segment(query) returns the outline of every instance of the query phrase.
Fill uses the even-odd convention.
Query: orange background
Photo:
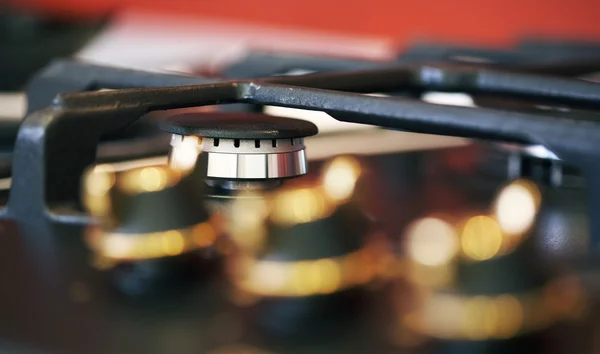
[[[19,5],[67,16],[96,16],[120,8],[140,8],[166,12],[192,14],[202,17],[229,19],[289,27],[378,36],[395,39],[400,44],[408,40],[429,39],[468,42],[479,44],[501,44],[509,42],[523,35],[542,35],[600,40],[600,0],[498,0],[494,1],[460,0],[437,1],[427,0],[300,0],[293,1],[285,0],[141,0],[15,0]]]

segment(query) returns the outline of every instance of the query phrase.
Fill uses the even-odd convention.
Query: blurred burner
[[[230,272],[236,289],[257,298],[258,303],[255,308],[254,320],[264,326],[269,333],[281,335],[295,335],[318,331],[334,323],[339,326],[345,317],[356,310],[356,302],[360,287],[374,281],[379,275],[381,262],[387,261],[381,238],[374,235],[373,226],[354,199],[354,188],[360,174],[360,165],[353,159],[342,157],[333,160],[325,169],[320,183],[305,183],[281,188],[262,198],[242,198],[235,201],[232,207],[231,230],[233,239],[240,251],[230,262]]]
[[[111,165],[98,165],[89,171],[85,179],[85,204],[90,213],[97,221],[98,225],[90,226],[87,233],[88,244],[95,254],[95,265],[102,269],[113,269],[115,283],[120,290],[131,295],[144,295],[150,291],[164,290],[173,285],[164,283],[177,278],[195,268],[190,263],[194,258],[193,254],[209,247],[214,243],[220,231],[220,225],[211,217],[203,205],[204,183],[198,183],[197,173],[202,173],[200,168],[186,175],[165,165],[159,166],[150,166],[120,171],[115,171]]]
[[[409,258],[409,278],[415,286],[412,302],[398,303],[402,323],[413,331],[435,338],[442,352],[458,346],[464,350],[485,353],[496,353],[505,350],[518,351],[528,348],[535,350],[531,345],[537,342],[534,337],[581,311],[584,299],[579,279],[571,273],[554,270],[542,262],[534,245],[538,230],[537,221],[543,196],[536,185],[527,180],[516,180],[502,188],[487,212],[472,212],[462,215],[452,212],[440,213],[415,221],[406,233],[406,251]]]

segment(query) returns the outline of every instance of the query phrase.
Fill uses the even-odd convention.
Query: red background
[[[227,0],[200,1],[196,0],[15,0],[19,5],[67,16],[87,17],[101,15],[118,8],[140,8],[166,12],[193,14],[202,17],[230,19],[290,27],[332,31],[353,34],[372,35],[394,38],[400,44],[406,40],[429,39],[468,42],[480,44],[501,44],[509,42],[522,35],[542,35],[600,40],[600,0],[545,0],[506,0],[488,1],[466,0],[462,1],[402,0]]]

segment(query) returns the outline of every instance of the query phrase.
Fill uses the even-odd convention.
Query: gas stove
[[[600,353],[594,334],[598,331],[597,290],[599,267],[595,255],[600,235],[600,183],[597,112],[600,107],[597,45],[525,41],[512,51],[430,46],[414,47],[390,63],[262,53],[256,53],[220,71],[220,78],[115,68],[68,60],[55,61],[33,77],[27,89],[28,113],[16,132],[7,133],[0,162],[4,188],[0,225],[2,258],[0,305],[0,349],[13,352],[76,353],[319,353],[324,352],[489,353],[505,352]],[[320,117],[361,125],[356,128],[318,133]],[[308,111],[326,112],[309,120],[289,118],[289,114]],[[438,97],[460,97],[460,101],[441,102]]]

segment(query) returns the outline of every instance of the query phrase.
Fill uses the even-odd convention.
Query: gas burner
[[[349,299],[359,297],[365,287],[377,280],[381,274],[382,267],[390,258],[384,238],[362,209],[355,192],[360,179],[362,166],[357,160],[349,157],[338,157],[329,162],[323,169],[318,180],[292,182],[286,186],[262,195],[248,194],[254,198],[239,198],[232,203],[230,220],[232,237],[240,252],[229,258],[230,277],[236,290],[254,297],[258,300],[255,307],[261,310],[253,318],[271,334],[298,335],[342,315],[348,315],[359,309]],[[304,311],[295,311],[299,306]]]
[[[254,113],[192,112],[180,112],[173,114],[168,113],[158,121],[162,129],[172,134],[170,159],[172,166],[181,167],[188,165],[197,149],[207,156],[207,175],[209,184],[227,189],[251,189],[270,186],[276,181],[302,175],[307,172],[307,164],[305,152],[304,137],[315,135],[318,131],[315,125],[306,121]]]
[[[148,166],[115,171],[114,165],[106,164],[92,167],[84,177],[84,202],[87,209],[97,222],[85,230],[87,246],[93,251],[93,265],[102,270],[110,270],[112,281],[119,291],[131,296],[152,296],[167,285],[175,285],[171,280],[181,278],[181,274],[191,274],[196,267],[194,260],[199,252],[210,249],[220,232],[220,223],[210,215],[203,201],[206,186],[200,181],[202,177],[194,175],[202,168],[185,173],[171,168],[167,165]],[[199,163],[206,162],[199,158]]]

